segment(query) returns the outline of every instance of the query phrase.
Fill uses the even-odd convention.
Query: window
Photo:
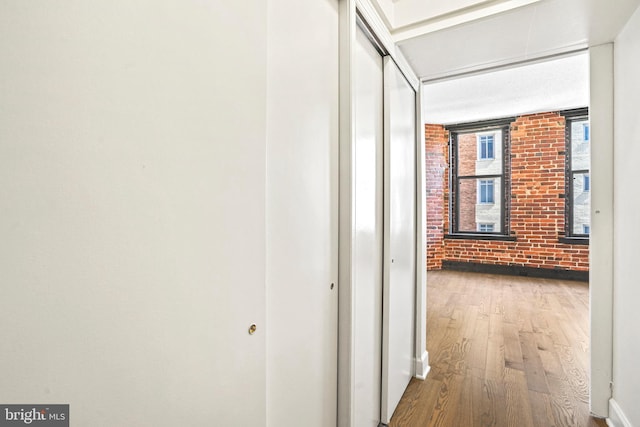
[[[584,123],[583,126],[583,140],[586,142],[588,142],[590,138],[590,128],[589,123]]]
[[[566,150],[565,175],[566,179],[565,190],[565,208],[566,216],[565,220],[566,226],[565,234],[567,238],[582,239],[588,239],[590,232],[590,146],[589,142],[590,134],[587,109],[579,109],[565,113],[566,121]]]
[[[484,204],[494,204],[494,180],[492,179],[490,180],[480,180],[479,182],[480,188],[479,193],[480,197],[479,199],[479,203]]]
[[[483,238],[508,239],[509,193],[508,189],[509,173],[509,127],[513,118],[450,126],[446,127],[450,132],[450,225],[449,234],[461,238],[465,238],[465,234],[478,236],[480,232],[494,235]]]
[[[480,223],[479,226],[478,231],[483,232],[493,232],[494,230],[494,224]]]
[[[489,135],[478,135],[478,144],[480,153],[479,158],[484,160],[489,159],[494,159],[494,135],[493,134]]]

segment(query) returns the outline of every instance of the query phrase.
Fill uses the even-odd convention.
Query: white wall
[[[72,426],[99,426],[265,425],[265,270],[266,2],[232,2],[220,0],[68,0],[0,1],[0,304],[0,403],[70,403]],[[259,325],[254,337],[246,331],[252,321]]]
[[[637,243],[640,239],[640,229],[637,223],[640,201],[637,183],[640,178],[637,160],[640,156],[640,121],[638,103],[640,93],[640,11],[636,11],[616,40],[614,57],[615,83],[615,122],[614,171],[615,188],[614,201],[614,353],[613,361],[614,375],[613,398],[632,425],[640,426],[640,368],[637,363],[640,352],[640,333],[637,314],[640,301],[640,287],[637,280],[638,251]]]
[[[269,426],[335,426],[337,406],[337,231],[338,102],[338,0],[270,0],[268,8],[268,36],[267,205],[267,422]]]

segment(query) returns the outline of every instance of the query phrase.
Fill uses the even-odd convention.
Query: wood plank
[[[504,410],[506,403],[504,389],[501,382],[472,376],[473,414],[473,425],[481,427],[498,427],[506,425],[506,413]]]
[[[556,352],[559,356],[560,363],[563,369],[564,377],[570,388],[573,399],[588,405],[589,399],[589,384],[587,372],[578,363],[575,351],[573,347],[566,347],[558,346]]]
[[[524,372],[506,367],[504,380],[506,403],[505,407],[506,413],[507,426],[520,427],[533,427],[533,416],[531,410],[531,406],[528,399],[528,393],[526,380]]]
[[[473,427],[473,404],[472,375],[464,375],[462,377],[460,393],[458,399],[457,410],[452,425],[463,427],[466,426]]]
[[[460,397],[462,392],[464,377],[459,375],[448,373],[445,377],[439,390],[437,400],[434,406],[433,411],[428,426],[433,427],[446,427],[455,426],[458,411],[460,407]]]
[[[533,415],[533,423],[535,427],[551,427],[555,425],[553,412],[550,395],[546,393],[542,393],[530,390],[528,393],[531,407],[531,411]]]
[[[488,335],[489,333],[489,321],[488,316],[479,316],[476,319],[476,323],[475,334],[473,340],[473,352],[470,354],[471,362],[470,366],[474,369],[474,372],[480,372],[479,377],[484,379],[487,360]]]
[[[486,354],[485,377],[489,379],[499,380],[503,378],[506,362],[505,364],[504,345],[504,337],[502,334],[502,328],[501,315],[491,313],[489,321],[489,334]]]
[[[544,368],[535,341],[534,335],[532,333],[522,332],[519,334],[523,357],[524,371],[526,376],[526,380],[529,390],[535,391],[548,394],[549,390]]]
[[[517,327],[513,324],[509,323],[504,323],[503,327],[505,350],[505,366],[513,369],[524,370],[524,365],[521,345]]]
[[[563,380],[554,376],[549,376],[548,378],[550,390],[551,391],[550,396],[555,424],[559,426],[574,426],[585,425],[579,422],[579,415],[576,410],[575,406],[575,402],[572,396],[568,384]]]

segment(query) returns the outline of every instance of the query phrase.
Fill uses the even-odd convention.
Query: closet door
[[[354,212],[353,237],[353,247],[354,319],[354,404],[355,426],[377,426],[380,420],[382,320],[382,261],[383,227],[383,74],[382,57],[362,31],[358,27],[355,48],[355,145],[353,155],[354,181],[352,207]]]
[[[383,423],[388,423],[413,374],[413,364],[415,325],[416,217],[416,94],[393,61],[387,56],[384,64],[385,128],[384,157],[384,275],[383,298],[382,390],[381,417]]]

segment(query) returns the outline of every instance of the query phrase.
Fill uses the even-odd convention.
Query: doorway
[[[449,171],[445,170],[444,181],[448,179],[453,181],[442,187],[442,192],[437,197],[446,194],[447,202],[443,204],[441,213],[442,217],[439,227],[443,230],[443,234],[447,235],[438,248],[441,253],[432,252],[430,258],[432,262],[436,256],[441,256],[440,260],[451,260],[451,254],[457,250],[461,250],[464,246],[461,240],[465,239],[476,240],[475,244],[478,250],[485,253],[490,265],[497,270],[500,270],[496,266],[506,259],[493,256],[491,248],[495,247],[499,248],[497,252],[506,252],[505,248],[509,246],[509,239],[517,240],[516,244],[523,245],[527,239],[517,232],[513,233],[505,233],[504,238],[497,233],[493,233],[493,229],[486,224],[480,224],[481,228],[475,228],[479,224],[471,225],[462,222],[463,217],[460,208],[460,202],[456,203],[455,199],[456,195],[450,195],[450,191],[455,191],[454,185],[459,185],[461,181],[475,179],[481,179],[474,176],[461,174],[460,181],[456,175],[448,175]],[[523,121],[517,122],[521,117],[528,116],[534,119],[538,119],[543,117],[533,117],[535,113],[544,116],[544,109],[548,110],[549,115],[545,118],[558,123],[562,121],[561,133],[569,135],[569,139],[568,143],[562,144],[557,144],[557,149],[554,154],[559,157],[565,155],[568,159],[568,173],[563,167],[544,170],[548,173],[554,173],[571,174],[578,178],[582,178],[579,184],[570,180],[567,181],[568,187],[560,189],[564,191],[559,191],[555,198],[571,197],[570,202],[576,204],[579,200],[577,191],[581,189],[582,195],[589,190],[591,183],[588,176],[588,171],[571,169],[570,155],[572,150],[576,150],[574,153],[577,153],[577,148],[570,140],[572,132],[576,136],[576,126],[581,126],[583,131],[582,142],[588,142],[589,138],[589,131],[588,122],[580,121],[578,116],[569,114],[557,115],[552,118],[550,114],[561,110],[572,110],[575,114],[575,107],[589,105],[589,69],[590,63],[588,55],[583,51],[584,60],[582,59],[584,76],[583,81],[583,90],[585,94],[582,101],[574,104],[562,105],[564,104],[557,104],[551,107],[545,105],[543,110],[516,110],[515,115],[513,110],[509,113],[502,112],[491,117],[501,116],[514,116],[513,125],[509,128],[513,133],[513,137],[523,139],[523,129],[531,130],[527,126]],[[570,244],[578,245],[585,242],[574,241],[576,237],[585,237],[584,235],[589,234],[591,226],[587,223],[587,225],[580,228],[578,233],[575,228],[569,229],[565,228],[565,223],[571,224],[570,219],[576,219],[585,220],[576,213],[576,216],[565,219],[564,212],[560,212],[563,214],[561,220],[554,221],[553,227],[557,233],[554,244],[554,249],[565,248],[570,255],[566,256],[562,254],[547,257],[546,261],[549,261],[548,266],[536,266],[538,269],[546,267],[549,269],[544,272],[552,272],[557,273],[558,270],[569,273],[577,271],[585,271],[581,278],[588,281],[589,255],[588,246],[577,249]],[[480,205],[482,203],[492,202],[491,198],[488,194],[489,185],[485,185],[485,187],[473,186],[477,193],[473,201],[468,204]],[[463,154],[459,151],[455,151],[457,141],[449,135],[446,135],[446,151],[442,153],[446,161],[444,162],[446,166],[450,157]],[[524,257],[511,256],[501,267],[508,267],[512,268],[519,263],[525,264],[530,259],[535,259],[535,254],[530,253]],[[544,143],[539,141],[531,145],[541,148],[536,152],[531,153],[532,156],[545,157],[543,144],[548,142],[553,137],[547,137]],[[490,148],[490,141],[482,133],[479,138],[474,138],[474,146],[475,140],[483,142],[485,151],[478,151],[478,153],[489,154]],[[449,215],[452,213],[460,215],[460,221],[463,225],[458,229],[452,228]],[[469,266],[470,261],[459,258],[447,266],[464,267],[475,267],[475,265]],[[526,188],[527,194],[531,194],[537,191],[536,185],[540,185],[540,178],[532,179],[531,184]],[[455,119],[451,123],[470,122],[477,128],[480,117],[475,117],[471,119]],[[581,252],[585,254],[582,258],[584,260],[569,263],[568,259],[572,257],[571,253],[576,253]],[[477,92],[467,90],[468,94],[472,96],[477,96],[476,101],[472,98],[466,106],[480,100],[485,100],[489,98],[480,96]],[[521,194],[516,191],[508,191],[507,196],[512,196],[516,199],[515,204],[519,203],[525,195]],[[520,158],[527,153],[521,152],[506,152],[511,159]],[[439,131],[461,130],[459,129],[436,129],[427,127],[426,134],[433,133],[434,135]],[[530,173],[533,167],[518,167],[526,172],[514,171],[510,171],[516,174]],[[577,54],[572,57],[568,58],[560,58],[566,61],[574,61],[581,62]],[[514,271],[520,275],[527,275],[533,271],[522,269]],[[458,231],[468,232],[473,230],[465,236],[456,236]],[[563,211],[565,206],[571,207],[569,203],[565,204],[565,200],[562,200],[561,207]],[[516,91],[518,97],[524,98],[528,96]],[[432,221],[429,227],[430,231],[439,226],[435,226]],[[510,223],[507,219],[506,226],[513,226],[513,219]],[[588,319],[584,318],[585,326],[588,331]],[[455,84],[461,87],[465,85],[456,80]],[[549,98],[548,94],[542,93],[538,96]],[[541,234],[544,230],[541,225],[537,234]],[[545,223],[548,217],[542,217],[541,223]],[[483,176],[481,180],[487,181],[494,176],[487,178]],[[456,98],[451,96],[451,90],[448,94],[450,100]],[[457,195],[460,199],[463,195],[460,190]],[[508,80],[504,78],[504,72],[501,84]],[[490,237],[494,239],[483,239],[478,237]],[[589,377],[588,368],[584,368],[584,370]],[[536,245],[541,245],[542,241],[536,241]],[[491,269],[477,271],[491,272]],[[548,88],[548,84],[539,86]],[[431,205],[428,211],[432,211],[433,205]],[[495,98],[496,92],[490,93]],[[573,128],[569,123],[573,121]],[[470,234],[476,234],[476,236],[470,236]],[[576,79],[575,75],[570,78]],[[568,209],[567,215],[571,213]],[[426,160],[429,161],[429,155]],[[517,212],[511,214],[517,215]],[[432,185],[429,189],[433,189]],[[484,200],[480,200],[483,196]]]

